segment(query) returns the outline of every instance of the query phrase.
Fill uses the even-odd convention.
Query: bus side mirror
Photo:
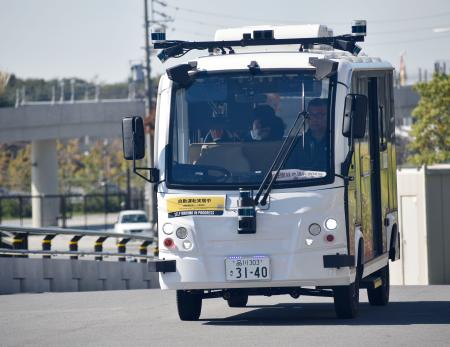
[[[122,119],[122,130],[123,148],[124,158],[127,160],[139,160],[145,157],[145,143],[144,126],[143,119],[140,117],[133,116],[135,117],[127,117]]]
[[[368,104],[368,100],[367,96],[358,94],[348,94],[346,97],[345,102],[343,122],[342,131],[343,136],[348,138],[359,139],[364,137],[366,128],[366,119]]]

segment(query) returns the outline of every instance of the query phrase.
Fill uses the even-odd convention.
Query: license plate
[[[230,256],[225,259],[226,281],[259,281],[270,280],[271,276],[270,269],[270,258],[267,256]]]

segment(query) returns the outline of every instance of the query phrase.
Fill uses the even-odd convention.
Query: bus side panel
[[[389,93],[389,103],[390,109],[388,125],[389,125],[387,133],[388,148],[389,162],[389,208],[390,212],[397,211],[397,197],[396,162],[395,132],[395,110],[394,106],[393,83],[393,74],[391,71],[388,75],[387,81]]]
[[[359,184],[359,180],[354,179],[348,183],[348,224],[349,232],[348,236],[349,252],[350,255],[356,255],[355,242],[355,226],[360,223],[361,216],[360,207],[360,203],[357,192],[360,190]],[[359,145],[355,144],[355,151],[352,160],[348,175],[351,177],[358,177],[357,175],[359,171],[359,161],[355,161],[355,157],[359,157]]]
[[[374,247],[372,221],[372,198],[371,194],[372,182],[372,177],[371,173],[372,167],[369,143],[370,139],[369,109],[366,121],[366,133],[364,138],[355,141],[355,152],[356,172],[355,179],[357,182],[357,189],[356,193],[359,210],[358,212],[359,220],[356,222],[361,226],[361,230],[364,238],[364,261],[368,261],[374,257]],[[352,79],[352,93],[362,94],[368,96],[368,78],[360,72],[354,72]]]
[[[384,222],[384,220],[388,215],[390,211],[390,203],[389,201],[391,185],[389,184],[390,178],[390,172],[389,167],[390,167],[388,143],[389,143],[388,136],[389,119],[391,114],[389,94],[390,90],[388,86],[388,71],[382,75],[378,77],[378,97],[379,119],[378,125],[379,133],[380,163],[380,182],[381,204],[381,214],[382,222],[380,225],[382,229],[382,253],[387,252],[388,248],[387,241],[387,227]]]

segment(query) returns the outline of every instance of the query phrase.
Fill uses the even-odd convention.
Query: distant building
[[[394,88],[394,96],[396,123],[396,136],[397,158],[397,164],[401,166],[405,164],[409,154],[408,145],[411,140],[410,133],[413,122],[412,113],[418,103],[420,98],[418,94],[411,85],[406,86],[398,86]]]
[[[412,116],[412,112],[417,105],[419,101],[419,94],[415,91],[411,85],[394,88],[395,108],[396,122],[396,126],[400,128],[406,127],[410,127],[413,123]]]

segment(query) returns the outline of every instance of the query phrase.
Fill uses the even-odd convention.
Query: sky
[[[381,0],[373,1],[323,0],[319,1],[271,0],[248,1],[238,0],[164,0],[165,6],[161,5],[162,0],[153,0],[154,19],[163,19],[162,14],[171,17],[173,21],[168,22],[167,38],[183,40],[213,40],[215,29],[262,24],[324,24],[334,29],[334,34],[345,34],[351,32],[351,21],[355,19],[367,19],[368,35],[365,42],[360,45],[368,55],[380,57],[391,62],[398,70],[400,57],[403,53],[410,82],[418,79],[418,68],[427,69],[430,77],[436,60],[447,61],[447,70],[450,70],[450,1],[446,0]],[[79,77],[89,81],[106,82],[124,82],[129,75],[130,64],[144,60],[144,0],[0,0],[0,70],[15,74],[22,78],[46,78]],[[161,64],[154,55],[152,61],[152,75],[160,74],[169,66]],[[435,31],[443,28],[449,28],[440,32]],[[182,62],[174,60],[170,64]]]

